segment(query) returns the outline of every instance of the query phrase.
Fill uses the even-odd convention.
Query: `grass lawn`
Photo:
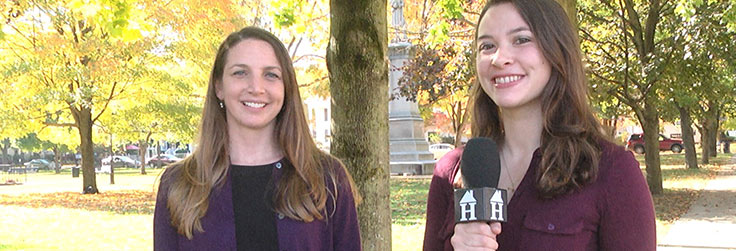
[[[147,169],[148,175],[140,175],[138,169],[116,169],[114,185],[110,185],[109,174],[97,174],[97,183],[102,194],[94,196],[81,195],[81,178],[72,178],[69,170],[65,170],[60,174],[45,172],[26,175],[23,185],[0,185],[0,250],[150,250],[152,243],[152,213],[156,178],[160,175],[161,169]],[[672,154],[662,152],[662,170],[665,191],[663,195],[653,196],[657,215],[657,230],[659,240],[666,234],[670,224],[687,210],[719,166],[732,165],[732,154],[721,154],[708,165],[702,165],[701,169],[689,170],[684,168],[684,154]],[[430,178],[392,177],[391,183],[392,233],[393,250],[421,250],[424,231],[426,196],[430,182]],[[636,155],[642,166],[644,173],[643,155]]]
[[[391,197],[392,219],[392,250],[421,250],[424,233],[424,227],[426,219],[426,200],[431,178],[415,178],[395,177],[391,179]]]

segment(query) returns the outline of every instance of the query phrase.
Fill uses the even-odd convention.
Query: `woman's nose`
[[[509,53],[509,50],[505,48],[498,48],[498,49],[495,53],[492,59],[492,64],[497,67],[502,67],[505,65],[511,64],[513,62],[511,53]]]

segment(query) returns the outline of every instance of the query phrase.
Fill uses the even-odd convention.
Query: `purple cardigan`
[[[351,188],[344,169],[339,163],[334,162],[329,168],[333,168],[338,185],[338,194],[336,202],[330,195],[326,203],[326,209],[328,213],[335,212],[324,220],[317,220],[307,223],[289,218],[274,212],[277,223],[277,231],[280,250],[361,250],[361,243],[356,210]],[[154,250],[236,250],[236,243],[231,181],[228,177],[221,188],[213,189],[209,201],[209,207],[201,222],[204,232],[200,233],[195,232],[192,241],[178,234],[176,230],[170,223],[170,216],[167,206],[167,192],[170,185],[171,170],[167,170],[162,176],[158,192],[154,216]],[[274,180],[278,180],[283,173],[282,169],[274,169],[273,176]],[[326,179],[328,189],[332,190],[334,186],[330,179]]]
[[[655,218],[652,200],[645,180],[637,162],[631,153],[609,142],[601,142],[602,151],[597,180],[571,193],[549,200],[541,199],[535,186],[535,175],[541,159],[541,153],[539,149],[534,154],[528,170],[508,206],[508,222],[502,224],[502,232],[497,238],[501,250],[656,250]],[[454,228],[453,181],[459,167],[458,163],[462,153],[462,149],[456,149],[442,158],[436,165],[428,196],[426,230],[424,240],[424,250],[453,250],[450,241]]]

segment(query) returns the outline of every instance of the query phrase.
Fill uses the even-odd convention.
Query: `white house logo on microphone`
[[[491,220],[500,221],[505,221],[504,215],[504,211],[505,203],[502,196],[501,190],[495,190],[494,194],[493,195],[490,200],[491,210]]]
[[[459,203],[460,204],[461,212],[461,216],[460,221],[468,221],[477,220],[476,216],[475,215],[475,207],[477,202],[474,196],[473,195],[473,190],[467,190],[462,198]]]
[[[505,222],[507,217],[506,206],[506,191],[501,189],[485,188],[477,188],[473,189],[455,189],[455,216],[456,222],[483,221],[496,221]]]

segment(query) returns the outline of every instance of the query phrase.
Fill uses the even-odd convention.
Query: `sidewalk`
[[[658,242],[658,251],[682,251],[705,250],[715,251],[724,250],[736,250],[736,167],[721,167],[716,178],[710,181],[698,199],[691,206],[688,212],[672,225],[666,237]]]

